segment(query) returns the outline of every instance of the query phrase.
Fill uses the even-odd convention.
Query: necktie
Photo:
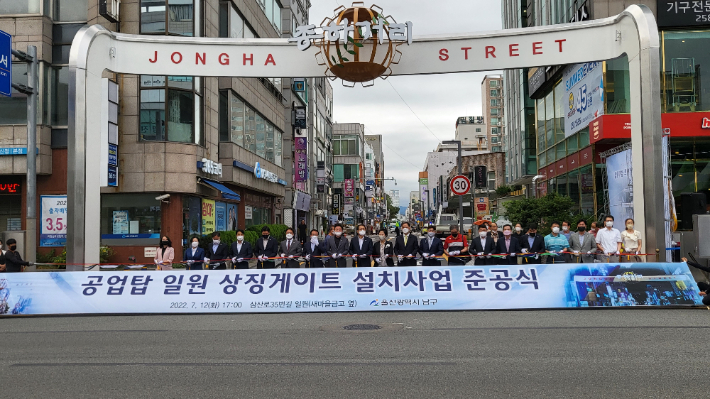
[[[404,237],[404,243],[406,247],[407,244],[408,237],[406,234]]]
[[[287,251],[291,250],[290,249],[291,244],[291,240],[288,240],[287,245]]]
[[[509,251],[510,240],[506,240],[506,251]]]

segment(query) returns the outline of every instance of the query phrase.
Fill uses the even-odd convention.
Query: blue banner
[[[216,213],[215,215],[216,231],[225,231],[227,224],[227,204],[222,202],[215,202],[215,209]]]
[[[411,267],[344,268],[198,271],[107,271],[28,273],[5,273],[0,278],[0,314],[49,314],[283,312],[347,311],[508,309],[693,305],[701,304],[698,288],[685,263],[650,263],[606,264],[589,264]]]

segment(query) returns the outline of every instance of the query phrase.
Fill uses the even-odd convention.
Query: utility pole
[[[449,141],[442,141],[442,144],[453,144],[457,145],[457,153],[458,151],[457,160],[457,166],[458,164],[457,174],[460,175],[462,174],[462,161],[461,144],[461,140],[453,140]],[[459,196],[459,231],[461,234],[465,234],[463,228],[463,196]]]
[[[37,238],[37,214],[36,163],[37,102],[38,92],[38,63],[35,46],[27,46],[27,53],[15,50],[12,50],[12,54],[18,59],[28,64],[28,82],[27,86],[14,84],[12,86],[18,91],[27,95],[27,134],[26,177],[27,195],[25,251],[25,257],[28,262],[36,262]]]

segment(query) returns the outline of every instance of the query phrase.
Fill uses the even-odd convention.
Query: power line
[[[413,166],[418,170],[420,167],[412,163],[412,162],[405,158],[400,155],[384,142],[384,139],[381,143],[389,149],[396,155]],[[375,135],[377,133],[374,133],[366,124],[365,129],[369,130],[371,134]]]
[[[386,80],[392,88],[399,97],[414,115],[438,141],[442,141],[422,120],[404,99],[401,95],[393,85],[390,80]]]

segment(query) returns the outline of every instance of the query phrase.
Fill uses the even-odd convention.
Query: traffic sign
[[[12,36],[3,31],[0,31],[0,95],[9,96],[11,95],[12,72],[12,63],[11,61],[12,49],[11,45],[12,41]]]
[[[464,195],[468,193],[471,186],[470,180],[466,176],[462,175],[458,175],[453,178],[450,183],[450,188],[453,194],[458,195]]]

